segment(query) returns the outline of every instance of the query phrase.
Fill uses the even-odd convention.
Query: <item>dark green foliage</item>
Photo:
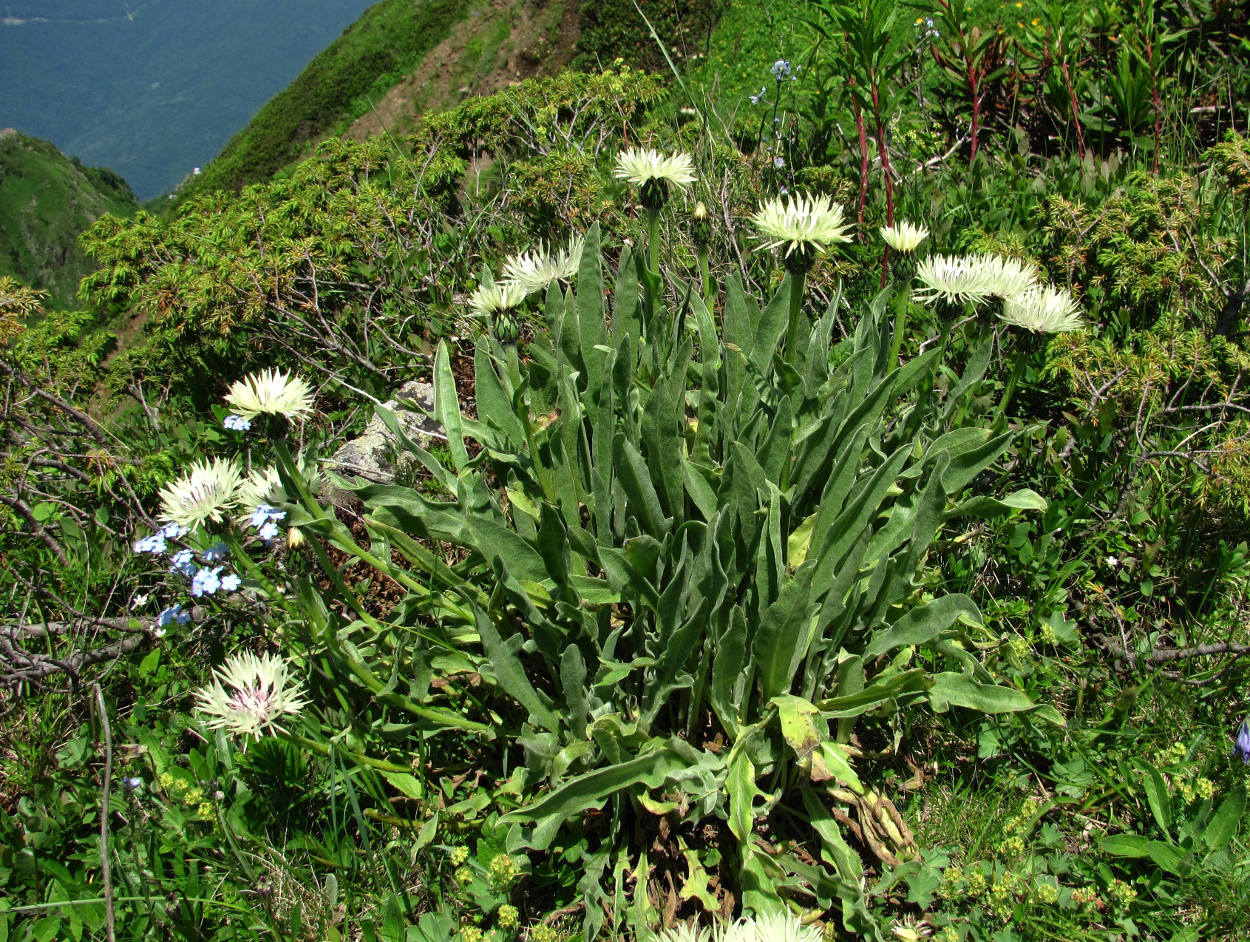
[[[83,167],[81,163],[61,154],[52,144],[7,130],[0,133],[0,276],[8,275],[46,293],[51,307],[67,310],[77,306],[76,294],[79,281],[93,268],[77,241],[80,234],[104,214],[125,218],[135,211],[135,197],[122,179],[107,169]]]
[[[653,28],[675,62],[685,61],[706,52],[711,32],[727,4],[726,0],[641,0],[635,5],[634,0],[592,0],[583,4],[580,15],[581,35],[578,41],[575,67],[588,70],[610,67],[619,59],[629,65],[655,71],[667,71],[668,64],[647,23]]]

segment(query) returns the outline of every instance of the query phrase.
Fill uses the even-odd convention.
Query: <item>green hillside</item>
[[[0,131],[0,275],[8,275],[48,293],[50,306],[58,308],[74,307],[78,282],[93,267],[78,245],[77,236],[105,213],[124,217],[134,213],[136,199],[123,179],[108,169],[87,167],[61,153],[53,144],[5,128]]]
[[[303,154],[307,147],[351,111],[354,102],[369,94],[381,95],[446,36],[451,27],[477,5],[455,0],[384,0],[370,8],[321,54],[314,58],[293,83],[268,102],[242,131],[235,135],[221,153],[185,191],[198,192],[234,187],[265,179]]]

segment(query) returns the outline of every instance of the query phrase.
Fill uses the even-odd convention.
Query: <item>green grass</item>
[[[77,307],[76,293],[80,279],[94,267],[79,247],[77,236],[102,214],[128,216],[136,209],[135,197],[120,176],[101,168],[89,168],[61,153],[53,144],[12,132],[0,138],[0,273],[48,293],[49,307],[63,309]]]

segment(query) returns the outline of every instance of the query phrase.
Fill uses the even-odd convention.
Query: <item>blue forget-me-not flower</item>
[[[215,593],[220,588],[221,582],[220,576],[221,566],[212,569],[204,568],[196,572],[192,580],[190,591],[192,595],[198,597]]]
[[[194,562],[192,552],[188,549],[182,549],[171,557],[171,565],[169,569],[170,573],[177,573],[191,578],[196,572],[197,568]]]

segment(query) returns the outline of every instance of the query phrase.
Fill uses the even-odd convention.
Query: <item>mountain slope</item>
[[[24,135],[10,128],[0,131],[0,275],[9,275],[24,283],[49,293],[49,307],[66,309],[77,306],[76,293],[80,279],[95,266],[87,259],[78,244],[78,236],[105,212],[125,217],[136,209],[136,199],[123,179],[108,169],[84,167],[78,160],[65,156],[51,143]]]
[[[182,195],[240,186],[268,178],[303,154],[310,144],[322,139],[333,125],[349,114],[359,100],[371,94],[380,96],[445,37],[455,23],[467,16],[479,4],[466,4],[464,0],[383,0],[368,9],[326,49],[313,59],[293,82],[261,108],[252,121],[230,140],[219,156],[181,190]]]

